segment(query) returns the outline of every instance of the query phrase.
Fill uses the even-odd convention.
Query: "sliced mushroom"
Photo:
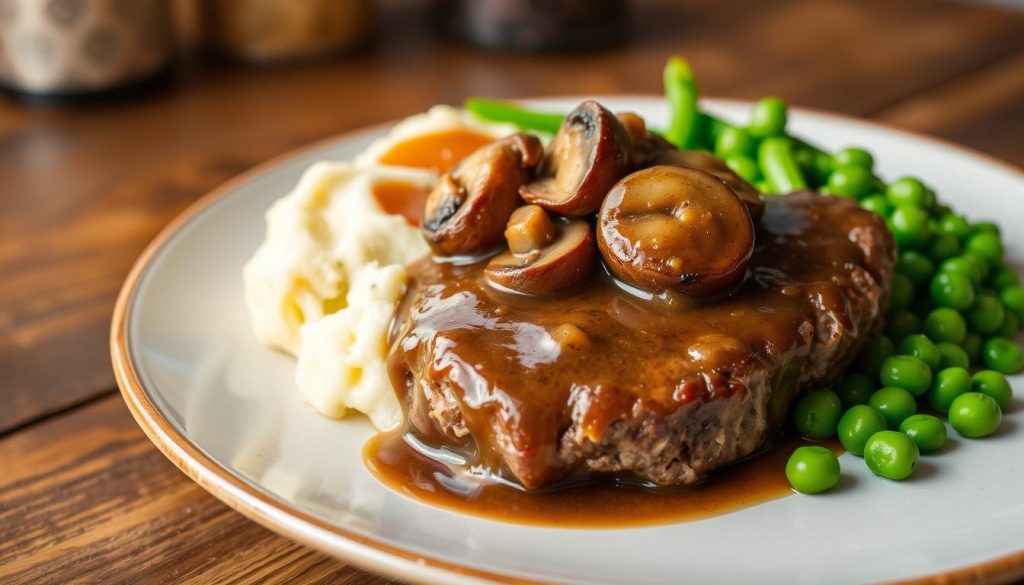
[[[517,134],[481,147],[458,164],[455,168],[441,176],[426,201],[422,230],[425,238],[437,254],[448,256],[478,254],[501,244],[503,231],[511,213],[521,204],[517,191],[529,178],[532,168],[538,164],[543,154],[543,146],[534,135]]]
[[[570,288],[582,282],[591,274],[596,254],[593,234],[589,224],[584,220],[560,221],[559,233],[553,242],[542,248],[519,254],[508,251],[493,258],[485,269],[485,275],[489,282],[498,287],[532,295],[539,295],[557,292]]]
[[[538,179],[524,186],[519,192],[526,202],[539,205],[550,211],[568,216],[581,217],[595,212],[611,186],[627,173],[630,165],[629,138],[621,122],[613,114],[593,100],[582,103],[570,113],[553,139],[541,165]]]
[[[633,112],[621,112],[616,114],[616,117],[622,125],[629,139],[631,149],[645,146],[651,134],[647,130],[645,119]]]
[[[742,278],[754,247],[754,229],[749,212],[743,202],[724,182],[714,176],[699,170],[661,165],[641,170],[627,176],[612,188],[605,200],[598,215],[597,236],[599,249],[610,271],[622,281],[652,292],[675,290],[691,296],[703,296],[723,291]]]
[[[765,205],[759,193],[755,188],[729,168],[723,160],[711,154],[700,151],[679,150],[674,148],[668,149],[663,149],[649,159],[649,165],[666,165],[700,170],[715,176],[725,182],[745,203],[755,224],[759,223],[764,212]]]

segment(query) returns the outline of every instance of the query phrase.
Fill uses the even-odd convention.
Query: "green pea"
[[[965,310],[971,307],[975,299],[975,291],[970,279],[962,274],[953,272],[941,272],[932,279],[929,289],[931,298],[936,305],[942,307],[948,307],[960,310]]]
[[[1004,311],[1004,321],[1002,325],[995,333],[995,335],[1012,339],[1016,336],[1016,334],[1019,329],[1019,322],[1016,316],[1012,312]]]
[[[960,240],[967,238],[973,231],[971,227],[965,218],[959,215],[948,213],[942,216],[938,222],[938,232],[944,234],[954,237]]]
[[[1007,412],[1011,406],[1013,392],[1009,383],[1002,373],[992,370],[983,370],[974,374],[971,378],[971,390],[977,392],[991,396],[999,406],[1002,412]]]
[[[932,381],[932,371],[928,364],[920,358],[910,355],[898,355],[887,358],[883,363],[880,372],[880,380],[883,385],[903,388],[915,396],[921,396],[927,392]]]
[[[888,198],[893,205],[913,205],[924,208],[928,207],[927,190],[921,181],[912,177],[902,177],[889,184],[886,190],[886,194]]]
[[[926,191],[924,208],[927,210],[931,210],[935,209],[937,213],[946,213],[950,210],[948,207],[939,209],[937,209],[937,204],[936,195],[934,191],[928,188]]]
[[[881,431],[870,437],[865,447],[864,458],[869,469],[875,474],[881,477],[892,480],[904,480],[912,475],[919,460],[920,452],[915,442],[906,435],[897,431],[886,430]]]
[[[786,476],[790,484],[796,491],[806,494],[814,494],[826,491],[835,486],[840,477],[840,465],[835,455],[825,447],[819,446],[803,446],[796,449],[788,460],[786,467]]]
[[[871,377],[862,373],[854,372],[848,372],[835,386],[834,390],[845,408],[850,408],[853,406],[866,404],[871,395],[875,392],[876,386]]]
[[[1016,271],[1004,265],[995,269],[990,275],[990,283],[995,289],[1000,290],[1012,286],[1020,285],[1020,278]]]
[[[959,240],[952,236],[940,233],[934,235],[930,243],[928,253],[929,257],[938,262],[955,256],[960,253],[960,244]]]
[[[844,413],[838,424],[838,435],[840,442],[846,450],[858,456],[862,456],[866,442],[875,433],[886,429],[887,422],[883,416],[872,407],[863,404],[853,406]]]
[[[859,355],[856,361],[855,365],[859,372],[868,376],[873,380],[877,376],[884,360],[895,353],[895,346],[889,338],[883,335],[878,335],[871,338]]]
[[[824,440],[834,436],[842,410],[842,404],[836,393],[826,388],[810,392],[799,398],[792,409],[792,418],[795,428],[805,437],[816,440]]]
[[[940,371],[935,374],[934,379],[928,392],[928,402],[937,411],[943,413],[948,412],[951,404],[958,396],[971,390],[971,377],[965,368],[952,367]]]
[[[859,166],[847,166],[837,166],[828,179],[827,186],[831,193],[859,199],[872,193],[872,175],[869,169]]]
[[[793,158],[810,185],[819,187],[825,178],[819,177],[814,162],[815,154],[811,149],[803,147],[797,143],[793,151]]]
[[[979,275],[979,283],[987,280],[992,268],[987,260],[976,252],[966,248],[960,256],[973,263]]]
[[[913,312],[908,310],[903,309],[890,312],[887,318],[885,333],[893,340],[900,341],[907,336],[921,331],[922,326],[920,318]]]
[[[899,353],[919,358],[925,362],[931,370],[938,369],[941,359],[941,353],[936,345],[926,336],[922,334],[912,334],[903,339],[898,347]]]
[[[988,231],[976,232],[965,241],[965,250],[976,254],[987,261],[990,266],[998,266],[1002,263],[1004,251],[999,235]]]
[[[884,193],[887,187],[886,183],[876,176],[872,175],[871,183],[872,185],[872,193]]]
[[[916,413],[917,409],[917,403],[913,395],[905,389],[896,387],[884,387],[875,392],[869,400],[868,405],[878,411],[886,420],[888,428],[897,428],[904,419]]]
[[[826,153],[810,148],[798,146],[794,154],[797,163],[812,185],[819,187],[827,181],[827,177],[831,174],[834,164],[834,160],[832,156]]]
[[[742,155],[733,155],[725,158],[726,165],[735,173],[745,180],[753,184],[761,178],[760,169],[756,162],[752,158]]]
[[[938,273],[960,274],[969,278],[974,286],[979,286],[982,281],[982,274],[977,265],[975,259],[964,255],[960,255],[944,260],[939,266]]]
[[[1011,312],[1017,317],[1019,321],[1024,321],[1024,288],[1018,285],[1014,285],[1003,288],[999,293],[999,297],[1005,308]]]
[[[1001,231],[999,227],[996,223],[989,221],[982,221],[972,224],[972,232],[974,233],[987,232],[998,236],[1001,235]]]
[[[945,443],[947,436],[947,431],[944,423],[937,417],[926,414],[915,414],[901,422],[899,430],[910,438],[917,446],[920,453],[932,453],[939,450]]]
[[[757,148],[757,142],[747,129],[741,127],[729,126],[725,126],[720,131],[715,141],[715,154],[722,158],[727,158],[731,156],[738,155],[752,157],[756,156]]]
[[[967,332],[964,337],[961,346],[967,354],[972,364],[981,360],[981,349],[983,341],[981,336],[975,332]]]
[[[882,195],[874,194],[866,197],[860,201],[861,207],[884,217],[891,213],[892,207],[886,198]]]
[[[930,282],[935,271],[935,266],[929,258],[922,254],[912,250],[900,252],[900,254],[896,262],[895,271],[908,277],[917,288]]]
[[[990,435],[996,431],[1001,424],[1002,413],[996,400],[989,395],[977,392],[967,392],[957,397],[953,402],[949,411],[949,421],[952,427],[962,436],[969,438],[978,438]]]
[[[834,156],[835,162],[837,166],[858,166],[866,169],[870,171],[873,167],[874,163],[874,158],[869,152],[863,149],[854,147],[847,147],[838,151]]]
[[[783,136],[787,120],[787,107],[784,101],[776,97],[764,97],[754,104],[751,113],[752,118],[749,130],[753,136],[761,138],[771,136]]]
[[[960,367],[966,369],[970,367],[971,360],[967,352],[959,345],[947,342],[939,342],[936,345],[940,352],[941,356],[939,367],[941,369],[952,367]]]
[[[960,313],[954,309],[943,307],[934,310],[924,319],[923,332],[931,339],[935,341],[942,341],[959,344],[964,341],[967,331],[966,323]]]
[[[982,360],[988,368],[995,370],[1004,374],[1015,374],[1024,369],[1024,354],[1019,346],[1013,341],[1004,337],[991,337],[982,344],[981,354]]]
[[[919,249],[928,244],[931,236],[931,230],[928,220],[928,214],[920,207],[912,205],[898,205],[890,216],[894,238],[899,245],[907,249]]]
[[[891,283],[890,310],[905,309],[909,307],[914,298],[915,291],[913,283],[906,275],[894,272]]]
[[[983,334],[988,334],[996,332],[1002,325],[1005,319],[1005,311],[1003,305],[995,295],[982,293],[977,296],[974,303],[966,313],[966,317],[971,329]]]

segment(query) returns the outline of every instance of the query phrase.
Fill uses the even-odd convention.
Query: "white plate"
[[[321,159],[349,159],[385,129],[378,128],[328,141],[246,173],[187,211],[159,237],[139,261],[122,291],[111,332],[114,363],[126,401],[147,434],[179,467],[221,499],[267,527],[363,567],[413,581],[444,583],[513,582],[526,581],[623,584],[692,582],[855,583],[934,577],[958,581],[974,577],[1003,578],[1024,572],[1024,434],[1019,397],[996,437],[973,441],[954,438],[955,449],[924,460],[914,479],[899,484],[874,478],[859,459],[847,454],[840,457],[848,487],[821,497],[792,496],[706,520],[654,527],[610,530],[553,529],[506,524],[463,515],[414,502],[383,488],[362,466],[360,448],[373,431],[366,419],[327,420],[303,405],[293,383],[294,360],[259,345],[251,335],[242,301],[241,268],[264,236],[264,209],[290,189],[308,164]],[[972,218],[995,218],[1001,223],[1011,261],[1024,262],[1024,175],[1018,170],[949,144],[837,116],[801,111],[791,114],[791,129],[829,149],[862,144],[876,155],[880,176],[919,175],[936,187],[941,198]],[[653,98],[619,97],[602,100],[613,110],[635,110],[657,126],[665,123],[664,103]],[[731,120],[745,120],[750,104],[709,100],[704,107]],[[564,112],[579,99],[534,102]],[[1020,397],[1024,387],[1020,378],[1012,381]]]

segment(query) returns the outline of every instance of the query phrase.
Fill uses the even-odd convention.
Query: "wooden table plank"
[[[298,580],[315,583],[376,584],[387,582],[272,534],[229,509],[188,479],[156,450],[133,421],[118,395],[113,395],[18,433],[0,442],[0,583],[88,582],[95,583],[284,583]]]
[[[282,582],[301,575],[303,580],[348,583],[379,583],[383,581],[273,535],[228,509],[180,473],[146,440],[116,396],[109,396],[81,409],[0,439],[0,581],[72,580],[118,582]],[[956,81],[879,114],[888,123],[958,136],[975,136],[975,146],[987,151],[989,142],[1009,145],[1019,133],[1022,86],[1019,82],[1021,56],[1015,56],[962,81]],[[1024,144],[1018,143],[1003,154],[1010,160],[1024,161]],[[1014,124],[1004,124],[1007,115],[1016,116]],[[979,99],[974,92],[983,92],[990,97]],[[973,135],[971,128],[982,128],[986,131]]]
[[[347,129],[408,114],[439,101],[457,102],[468,93],[508,96],[578,93],[656,92],[663,57],[678,51],[692,59],[707,94],[752,98],[767,93],[782,94],[795,103],[864,115],[875,113],[883,121],[948,137],[1024,165],[1024,19],[990,9],[916,0],[904,3],[816,1],[718,3],[707,1],[657,5],[639,15],[637,42],[621,51],[544,58],[478,52],[430,41],[416,8],[390,12],[381,45],[358,60],[285,68],[263,69],[211,64],[188,65],[170,90],[124,104],[62,110],[28,110],[0,103],[0,283],[0,433],[85,400],[87,405],[0,438],[0,582],[286,582],[380,583],[384,582],[268,532],[228,509],[172,467],[138,430],[117,396],[95,397],[111,389],[105,334],[113,297],[131,261],[153,234],[187,203],[246,167],[303,143]]]
[[[955,141],[969,147],[976,148],[1024,168],[1024,92],[1024,50],[998,63],[936,87],[931,91],[879,112],[876,118],[883,122],[918,131],[929,133]]]
[[[589,54],[542,57],[485,52],[433,41],[421,8],[404,3],[386,10],[378,44],[369,52],[349,60],[293,67],[257,68],[211,63],[187,64],[172,87],[130,102],[55,110],[33,110],[0,103],[0,234],[0,419],[0,433],[113,388],[107,357],[106,332],[113,300],[124,274],[147,241],[189,202],[245,168],[304,143],[359,126],[411,114],[437,102],[458,102],[468,94],[511,96],[581,93],[658,92],[663,58],[678,51],[692,59],[707,94],[750,97],[776,92],[796,103],[855,113],[868,113],[955,76],[975,70],[1024,47],[1024,17],[986,8],[919,0],[906,2],[811,0],[769,3],[744,0],[724,5],[708,0],[687,3],[639,2],[633,43],[622,49]]]

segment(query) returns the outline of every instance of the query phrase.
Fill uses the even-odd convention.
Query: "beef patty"
[[[829,383],[838,377],[870,336],[882,326],[892,272],[895,245],[882,219],[844,198],[798,193],[769,199],[745,281],[729,295],[702,299],[642,299],[603,273],[563,296],[530,297],[497,291],[484,282],[481,264],[462,266],[424,261],[412,267],[412,283],[395,325],[389,365],[392,379],[406,414],[407,430],[424,443],[460,452],[474,471],[490,471],[533,490],[567,478],[606,473],[631,475],[659,484],[692,484],[710,471],[758,451],[780,425],[797,390]]]

